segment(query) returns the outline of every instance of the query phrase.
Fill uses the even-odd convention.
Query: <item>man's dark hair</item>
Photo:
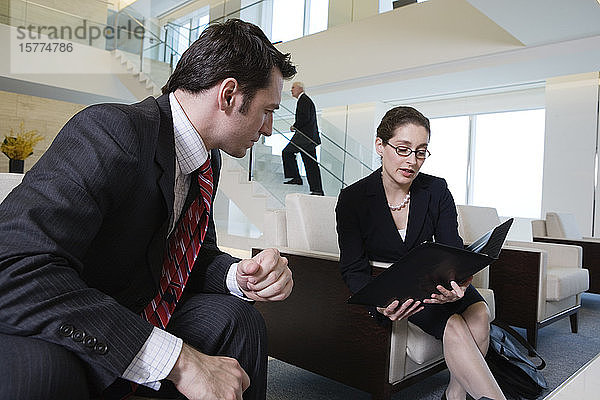
[[[414,108],[405,106],[400,106],[393,108],[386,113],[377,129],[377,135],[385,144],[393,137],[394,132],[397,128],[408,124],[412,124],[424,127],[427,131],[429,137],[431,132],[429,119],[427,118]]]
[[[257,91],[268,86],[273,68],[278,68],[281,72],[284,79],[291,79],[296,73],[296,67],[290,62],[290,53],[284,54],[277,50],[258,26],[238,19],[230,19],[225,22],[211,25],[205,29],[197,40],[184,52],[175,69],[162,90],[164,94],[174,92],[178,88],[194,94],[207,90],[227,78],[233,78],[237,80],[241,91],[245,96],[239,112],[245,113]]]

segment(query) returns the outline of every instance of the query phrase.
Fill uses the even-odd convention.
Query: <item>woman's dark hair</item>
[[[269,85],[272,69],[276,66],[281,72],[284,79],[290,79],[295,75],[296,69],[290,60],[290,53],[284,54],[277,50],[258,26],[238,19],[230,19],[223,23],[216,23],[206,28],[195,42],[184,52],[175,69],[162,90],[163,94],[170,93],[176,90],[181,89],[194,94],[207,90],[227,78],[235,78],[239,84],[240,90],[244,95],[243,103],[240,108],[240,112],[245,113],[258,90],[265,88]]]
[[[393,108],[386,113],[383,118],[377,129],[377,136],[386,144],[393,136],[395,130],[403,125],[412,124],[423,127],[428,131],[428,138],[431,135],[429,119],[424,116],[414,108],[405,106],[400,106]]]

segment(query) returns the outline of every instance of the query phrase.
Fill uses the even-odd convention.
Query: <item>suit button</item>
[[[93,349],[97,343],[97,339],[95,337],[91,336],[87,336],[86,338],[85,336],[84,342],[85,346]]]
[[[98,354],[103,355],[107,353],[108,352],[108,348],[106,344],[99,342],[94,346],[94,347],[93,351]]]
[[[86,336],[84,332],[80,330],[75,330],[72,335],[72,340],[74,340],[76,342],[82,342],[85,337]]]
[[[65,337],[67,337],[71,336],[74,330],[74,328],[72,325],[68,324],[64,324],[59,327],[59,334]]]

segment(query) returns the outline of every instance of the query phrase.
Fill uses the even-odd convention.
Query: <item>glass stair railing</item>
[[[162,87],[172,72],[174,59],[178,59],[180,54],[160,37],[161,28],[150,20],[129,12],[126,8],[119,11],[109,10],[105,2],[76,2],[68,10],[60,9],[33,1],[11,0],[0,9],[0,23],[19,28],[19,32],[26,32],[30,27],[32,31],[27,35],[36,38],[39,43],[47,36],[52,39],[61,39],[108,51],[119,50],[127,61],[134,66],[134,71],[145,73],[158,88]]]
[[[260,183],[261,190],[270,198],[269,208],[283,208],[287,193],[310,193],[300,155],[296,156],[303,181],[303,185],[286,185],[282,183],[287,179],[284,177],[281,151],[290,141],[294,133],[289,130],[294,121],[293,114],[289,108],[282,106],[275,114],[272,136],[267,138],[263,137],[253,147],[244,158],[234,159],[238,166],[250,180]],[[319,118],[321,145],[317,147],[317,159],[320,169],[324,194],[330,196],[337,196],[342,188],[369,174],[374,169],[371,165],[373,154],[323,118]],[[339,145],[338,141],[342,142],[346,147]],[[338,139],[332,139],[330,135]]]

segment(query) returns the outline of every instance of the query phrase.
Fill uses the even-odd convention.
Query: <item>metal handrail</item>
[[[327,140],[344,153],[358,162],[364,167],[372,171],[371,166],[366,164],[361,160],[357,157],[338,144],[321,131],[320,132],[321,138],[325,138]],[[318,145],[315,141],[302,132],[296,128],[296,132],[298,132],[304,137],[312,142],[313,144]],[[280,107],[286,110],[292,112],[282,104],[280,104]],[[284,117],[279,120],[282,120],[288,122]]]
[[[143,36],[141,41],[140,60],[140,72],[142,71],[143,61],[143,55],[144,51],[155,47],[161,44],[164,44],[165,48],[169,48],[171,57],[170,65],[172,70],[172,61],[174,53],[179,56],[182,55],[165,41],[151,31],[145,29],[145,25],[135,17],[128,12],[124,10],[118,10],[115,16],[115,24],[117,24],[119,14],[123,13],[126,15],[138,25],[144,28],[144,33],[149,32],[154,39],[159,42],[145,49],[143,46],[144,39]]]
[[[314,157],[311,155],[305,150],[296,144],[291,141],[291,138],[287,137],[285,134],[278,130],[274,128],[274,129],[276,133],[281,135],[288,140],[301,152],[308,156],[311,160],[315,161],[320,167],[326,171],[341,183],[344,185],[343,177],[341,178],[337,177],[334,173],[322,164]],[[248,166],[251,168],[252,166],[253,165]]]

